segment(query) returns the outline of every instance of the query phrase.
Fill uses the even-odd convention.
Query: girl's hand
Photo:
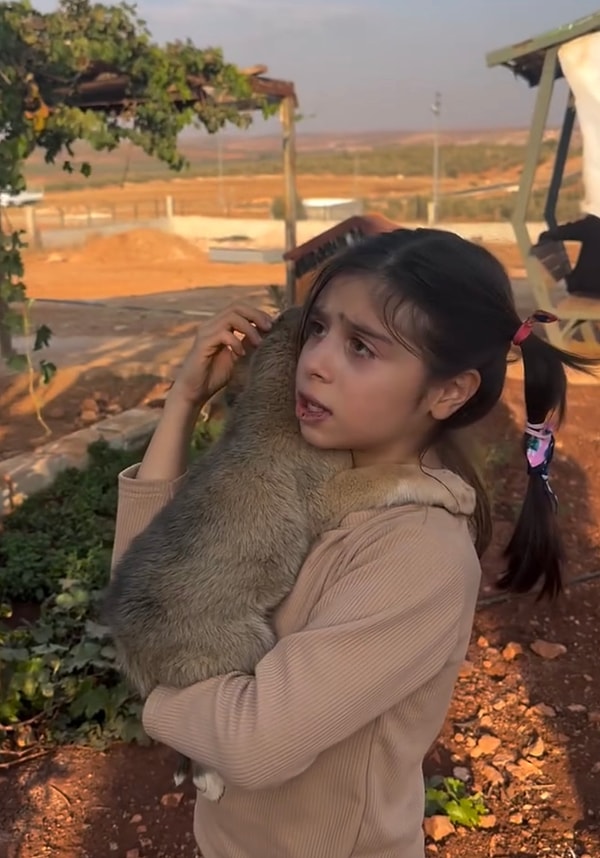
[[[269,315],[253,306],[242,302],[235,302],[200,327],[190,351],[184,361],[168,397],[176,397],[195,407],[202,406],[219,390],[226,385],[232,374],[236,361],[245,354],[247,345],[255,347],[262,341],[261,333],[267,332],[272,327],[272,321]],[[243,340],[238,337],[235,332],[243,335]]]

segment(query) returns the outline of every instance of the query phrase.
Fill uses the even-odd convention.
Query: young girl
[[[424,858],[422,760],[442,727],[460,665],[467,650],[480,580],[480,568],[469,525],[475,522],[478,551],[484,549],[490,530],[489,511],[473,466],[452,444],[453,432],[483,418],[501,397],[511,343],[520,346],[525,368],[525,463],[530,475],[525,505],[507,552],[507,570],[501,585],[524,592],[541,580],[541,590],[554,595],[560,588],[559,549],[548,470],[554,444],[549,418],[559,422],[565,403],[565,364],[579,370],[593,363],[560,352],[532,332],[533,322],[553,320],[543,312],[523,322],[516,313],[510,283],[502,265],[484,249],[445,231],[400,230],[373,237],[337,256],[324,267],[307,301],[297,372],[297,415],[302,436],[314,447],[352,449],[355,464],[422,462],[444,484],[449,461],[457,461],[461,476],[476,489],[477,501],[461,508],[449,490],[446,508],[403,507],[352,514],[315,544],[292,592],[273,617],[278,641],[250,676],[238,673],[217,677],[183,690],[158,687],[146,701],[143,719],[148,735],[220,772],[228,787],[218,805],[200,796],[196,804],[194,832],[203,858]],[[168,396],[163,415],[141,464],[121,473],[114,560],[173,495],[185,477],[190,436],[202,404],[225,384],[244,347],[235,331],[255,346],[270,326],[269,316],[247,305],[236,303],[202,328]]]

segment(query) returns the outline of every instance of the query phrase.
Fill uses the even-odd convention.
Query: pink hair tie
[[[512,339],[512,343],[516,346],[520,346],[524,341],[531,334],[533,327],[536,322],[546,324],[558,321],[558,317],[551,313],[541,310],[537,310],[524,320],[517,330]]]

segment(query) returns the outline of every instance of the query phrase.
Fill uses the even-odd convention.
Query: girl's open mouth
[[[308,423],[317,423],[322,421],[331,416],[331,412],[318,402],[307,397],[300,393],[297,393],[296,402],[296,416],[301,422]]]

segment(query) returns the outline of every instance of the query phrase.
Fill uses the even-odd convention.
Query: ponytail
[[[549,470],[554,451],[554,430],[560,426],[565,415],[567,381],[565,367],[588,373],[599,365],[598,361],[562,351],[534,335],[529,336],[534,321],[556,321],[555,317],[542,313],[531,316],[517,331],[512,343],[521,347],[524,369],[524,387],[527,423],[524,431],[522,448],[527,462],[528,482],[525,498],[514,532],[504,552],[507,563],[506,571],[498,583],[501,588],[518,592],[528,592],[541,581],[539,597],[555,598],[563,589],[561,571],[564,554],[557,518],[558,501],[550,483]]]

